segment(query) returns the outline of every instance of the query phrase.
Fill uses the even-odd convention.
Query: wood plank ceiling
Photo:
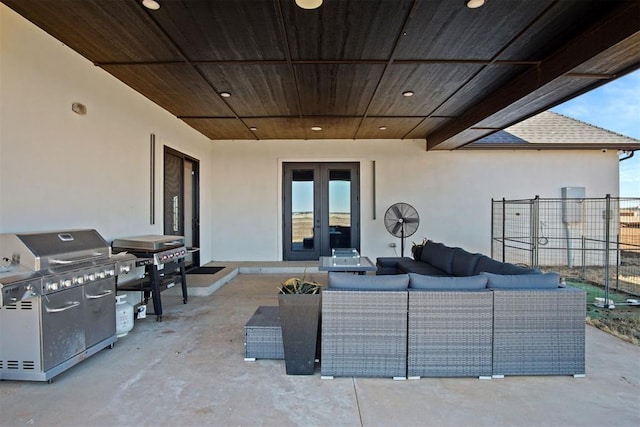
[[[153,11],[143,7],[140,0],[2,0],[7,6],[211,139],[295,139],[424,138],[428,149],[455,149],[531,116],[640,67],[640,5],[639,1],[563,0],[488,0],[482,8],[468,9],[463,0],[327,0],[316,10],[302,10],[291,0],[157,0],[161,9]],[[227,98],[219,96],[223,91],[232,94]],[[402,96],[407,90],[415,94],[410,97]]]

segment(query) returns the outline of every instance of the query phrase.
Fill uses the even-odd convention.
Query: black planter
[[[315,370],[316,344],[317,343],[321,298],[320,294],[279,294],[279,306],[286,370],[287,375],[313,375]]]

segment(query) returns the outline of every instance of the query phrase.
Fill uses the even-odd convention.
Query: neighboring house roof
[[[582,149],[589,148],[600,149],[605,148],[623,150],[640,150],[640,140],[622,135],[566,116],[550,111],[546,111],[516,124],[503,130],[498,131],[474,142],[464,147],[470,149],[498,149],[502,148],[547,149]]]

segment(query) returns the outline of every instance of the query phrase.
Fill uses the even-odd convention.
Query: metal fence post
[[[505,242],[506,226],[506,200],[504,197],[502,200],[502,262],[505,262],[505,256],[506,246]]]
[[[581,237],[581,248],[582,258],[581,263],[582,261],[582,266],[581,270],[582,272],[581,276],[584,280],[586,277],[586,239],[584,235],[584,233]]]
[[[539,232],[539,208],[540,200],[538,195],[536,195],[531,204],[530,221],[530,227],[532,239],[532,246],[531,250],[530,263],[532,268],[538,268]]]
[[[494,257],[494,253],[495,235],[494,231],[495,221],[495,216],[494,207],[495,201],[492,197],[491,200],[491,219],[490,246],[491,244],[490,250],[490,254],[492,258]]]
[[[619,289],[619,278],[620,270],[619,272],[620,262],[620,233],[616,233],[616,274],[615,272],[616,281],[615,288],[617,292]]]
[[[605,296],[605,306],[608,307],[609,305],[609,260],[610,242],[611,202],[611,197],[608,193],[605,198],[605,262],[604,268]]]

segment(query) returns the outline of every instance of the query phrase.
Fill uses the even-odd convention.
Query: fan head
[[[388,208],[384,217],[385,228],[393,235],[399,238],[405,238],[411,236],[417,231],[419,224],[419,217],[418,213],[414,207],[406,203],[396,203]]]

